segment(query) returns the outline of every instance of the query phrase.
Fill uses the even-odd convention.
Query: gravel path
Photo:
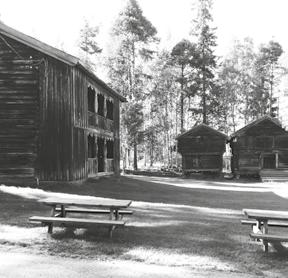
[[[126,278],[130,277],[137,278],[146,278],[151,277],[156,278],[160,277],[171,278],[183,278],[187,277],[200,278],[209,277],[214,278],[218,277],[225,278],[244,278],[257,277],[255,276],[250,276],[246,274],[211,271],[197,271],[182,267],[173,267],[150,265],[140,262],[118,261],[100,261],[88,259],[75,259],[40,255],[11,251],[6,252],[0,251],[0,259],[1,263],[0,270],[0,277],[11,278],[36,278],[40,277],[59,278],[96,278],[107,278],[111,277],[116,278]]]

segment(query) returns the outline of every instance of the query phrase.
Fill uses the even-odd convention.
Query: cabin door
[[[276,167],[276,155],[274,154],[263,154],[262,159],[262,168],[265,169],[275,169]]]
[[[104,150],[104,139],[100,138],[97,138],[97,143],[98,151],[97,155],[98,161],[98,172],[104,172],[105,167]]]

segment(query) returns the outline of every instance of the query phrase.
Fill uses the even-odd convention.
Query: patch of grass
[[[107,235],[107,229],[101,228],[94,230],[78,229],[74,231],[57,227],[52,236],[46,236],[46,228],[36,228],[27,222],[29,215],[49,215],[49,208],[42,205],[33,200],[29,200],[8,194],[0,193],[1,224],[25,229],[32,234],[39,233],[40,240],[34,237],[29,240],[19,237],[19,241],[14,241],[10,239],[1,241],[0,246],[16,246],[20,248],[27,248],[34,252],[46,253],[57,256],[77,258],[91,258],[101,260],[122,259],[136,261],[143,261],[147,263],[176,266],[188,266],[192,268],[214,269],[228,271],[237,271],[264,275],[269,270],[286,273],[288,269],[287,255],[272,252],[265,254],[259,246],[249,241],[249,227],[240,225],[242,207],[252,208],[288,210],[288,201],[272,193],[226,191],[178,187],[122,177],[120,179],[112,178],[105,178],[97,180],[90,179],[82,184],[44,184],[42,189],[50,191],[113,198],[133,200],[131,208],[134,212],[132,216],[126,217],[128,224],[124,229],[119,228],[114,232],[112,240]],[[211,181],[204,181],[209,185],[216,185]]]

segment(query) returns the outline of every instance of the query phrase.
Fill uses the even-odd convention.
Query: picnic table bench
[[[112,233],[115,228],[124,226],[125,222],[121,220],[124,215],[131,215],[132,211],[124,209],[130,206],[131,202],[130,200],[102,199],[104,198],[83,198],[77,199],[73,198],[51,197],[38,201],[51,207],[51,214],[49,217],[41,216],[33,216],[29,218],[29,221],[34,222],[38,222],[48,226],[48,233],[51,234],[53,230],[53,226],[75,227],[80,228],[84,227],[105,226],[109,228],[109,236],[112,237]],[[109,219],[95,219],[80,217],[82,218],[66,217],[67,213],[80,214],[83,216],[83,214],[109,214]]]
[[[243,213],[247,216],[247,219],[240,220],[243,225],[251,225],[252,229],[250,236],[253,239],[262,241],[265,252],[268,252],[268,243],[270,243],[276,250],[281,251],[283,250],[282,242],[288,242],[288,236],[284,235],[274,234],[268,233],[268,227],[277,227],[288,228],[288,211],[259,210],[251,209],[243,209]]]

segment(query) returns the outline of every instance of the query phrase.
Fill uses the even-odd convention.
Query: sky
[[[99,40],[100,45],[105,48],[107,44],[110,30],[113,23],[119,12],[125,4],[126,0],[47,0],[0,0],[0,19],[6,24],[18,30],[77,56],[77,40],[79,36],[79,32],[86,18],[92,24],[99,25],[100,29]],[[288,0],[214,0],[213,12],[214,27],[217,27],[216,34],[218,38],[217,55],[224,56],[232,47],[234,39],[242,39],[247,36],[253,38],[255,44],[266,43],[272,39],[278,41],[286,52],[288,52],[288,37],[287,33],[288,19],[287,12]],[[194,0],[137,0],[144,14],[158,30],[158,35],[161,39],[161,45],[166,48],[170,48],[183,38],[188,38],[192,25],[193,14],[192,9]]]

